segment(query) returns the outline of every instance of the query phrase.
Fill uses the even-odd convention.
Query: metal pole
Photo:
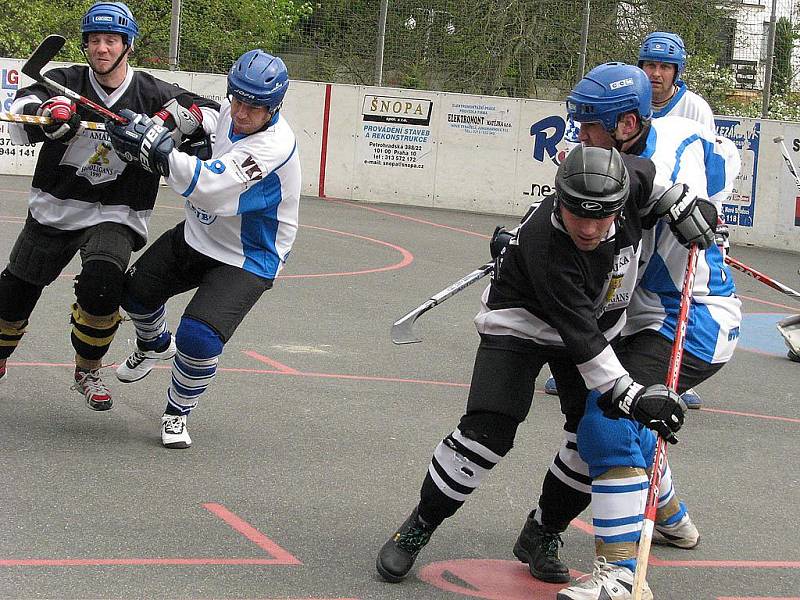
[[[581,44],[579,54],[579,62],[578,81],[582,78],[585,73],[586,60],[587,54],[588,34],[590,18],[590,0],[586,0],[584,6],[581,39]]]
[[[169,62],[169,70],[177,70],[178,66],[179,56],[180,19],[181,7],[181,0],[172,0],[171,22],[170,29]]]
[[[376,53],[375,78],[375,86],[382,86],[384,50],[388,4],[388,0],[381,0],[379,20],[378,23],[378,37]]]
[[[762,118],[767,118],[768,114],[771,97],[771,87],[772,71],[774,56],[775,33],[776,27],[776,4],[777,0],[772,0],[770,23],[767,44],[767,52],[765,68],[765,76],[762,97]]]

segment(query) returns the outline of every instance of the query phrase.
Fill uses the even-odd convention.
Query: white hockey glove
[[[645,387],[633,381],[631,377],[626,375],[617,380],[612,390],[602,395],[597,403],[607,417],[615,419],[623,417],[635,420],[656,432],[667,441],[674,444],[678,441],[674,434],[679,431],[684,422],[685,404],[678,394],[661,383]]]
[[[119,114],[129,121],[123,125],[110,120],[106,122],[105,127],[115,151],[124,162],[138,162],[147,171],[167,177],[169,176],[169,155],[174,148],[174,142],[169,131],[164,127],[156,123],[148,116],[135,113],[128,109],[123,109]]]
[[[82,129],[80,116],[76,112],[76,105],[72,100],[64,96],[55,96],[43,102],[37,109],[37,115],[50,118],[53,122],[46,125],[41,125],[43,132],[47,138],[65,143],[69,143]]]
[[[714,243],[718,218],[715,206],[707,200],[693,195],[685,184],[675,184],[664,193],[655,203],[653,209],[656,216],[666,218],[673,233],[683,246],[688,247],[693,243],[697,244],[699,248],[706,249]]]
[[[199,107],[195,104],[190,96],[184,93],[167,101],[164,105],[153,117],[153,121],[173,132],[173,139],[179,144],[184,137],[190,136],[202,127],[203,115]]]

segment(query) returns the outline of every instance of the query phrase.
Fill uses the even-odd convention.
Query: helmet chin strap
[[[81,47],[82,51],[87,63],[93,72],[99,75],[104,76],[109,74],[115,70],[119,65],[124,57],[129,53],[132,47],[126,44],[126,49],[122,52],[118,58],[110,68],[104,72],[100,71],[94,67],[92,63],[89,59],[86,53],[86,46]]]
[[[619,152],[623,152],[623,146],[627,143],[639,137],[643,130],[643,123],[640,119],[637,130],[627,138],[622,139],[616,138],[612,133],[612,138],[614,141],[614,146]]]

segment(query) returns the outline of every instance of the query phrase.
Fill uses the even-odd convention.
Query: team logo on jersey
[[[116,180],[125,168],[126,164],[112,149],[106,132],[96,131],[85,131],[73,139],[65,151],[60,163],[72,166],[76,169],[76,175],[84,178],[94,185],[101,184]]]
[[[186,203],[187,208],[193,213],[198,221],[202,224],[207,226],[212,224],[217,218],[217,216],[209,213],[197,207],[187,200]]]
[[[263,179],[263,173],[258,165],[255,161],[252,156],[248,155],[244,162],[242,163],[241,167],[246,178],[251,181],[257,181]]]

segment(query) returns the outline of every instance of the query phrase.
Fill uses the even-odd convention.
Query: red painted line
[[[327,201],[339,203],[361,209],[370,211],[395,217],[400,219],[419,223],[470,235],[486,239],[490,239],[491,235],[479,233],[430,221],[401,214],[371,206],[367,206],[361,203],[338,199],[332,199],[326,198]]]
[[[784,308],[790,310],[794,312],[800,312],[800,308],[796,306],[790,306],[782,304],[759,299],[757,298],[741,294],[737,294],[740,298],[774,307],[780,308]]]
[[[277,562],[269,564],[297,565],[301,565],[302,562],[268,538],[251,525],[230,511],[222,505],[217,503],[206,503],[201,506],[227,523],[230,527],[260,547],[273,557]]]
[[[239,558],[235,559],[217,558],[167,558],[149,559],[145,558],[95,559],[90,558],[86,559],[0,559],[0,567],[33,566],[54,566],[61,567],[84,566],[97,566],[114,565],[118,566],[165,565],[284,565],[288,564],[282,559],[274,558],[265,559],[261,558]]]
[[[708,412],[755,418],[767,420],[773,420],[792,423],[800,423],[800,419],[796,418],[776,416],[758,414],[740,411],[736,411],[721,409],[717,409],[702,407],[700,410]]]
[[[244,354],[259,361],[274,367],[281,373],[298,375],[300,372],[288,366],[253,351],[243,351]]]
[[[318,194],[320,198],[325,198],[325,181],[327,157],[328,135],[329,128],[330,108],[332,84],[326,84],[324,107],[322,129],[322,136],[320,160],[318,190]]]
[[[309,274],[285,275],[279,275],[277,279],[305,278],[328,277],[351,275],[359,275],[389,271],[406,267],[413,262],[414,258],[413,254],[404,248],[388,242],[352,233],[340,231],[322,227],[314,226],[304,226],[311,229],[315,229],[354,238],[363,240],[380,245],[388,247],[399,252],[403,257],[399,262],[385,266],[355,271]]]

